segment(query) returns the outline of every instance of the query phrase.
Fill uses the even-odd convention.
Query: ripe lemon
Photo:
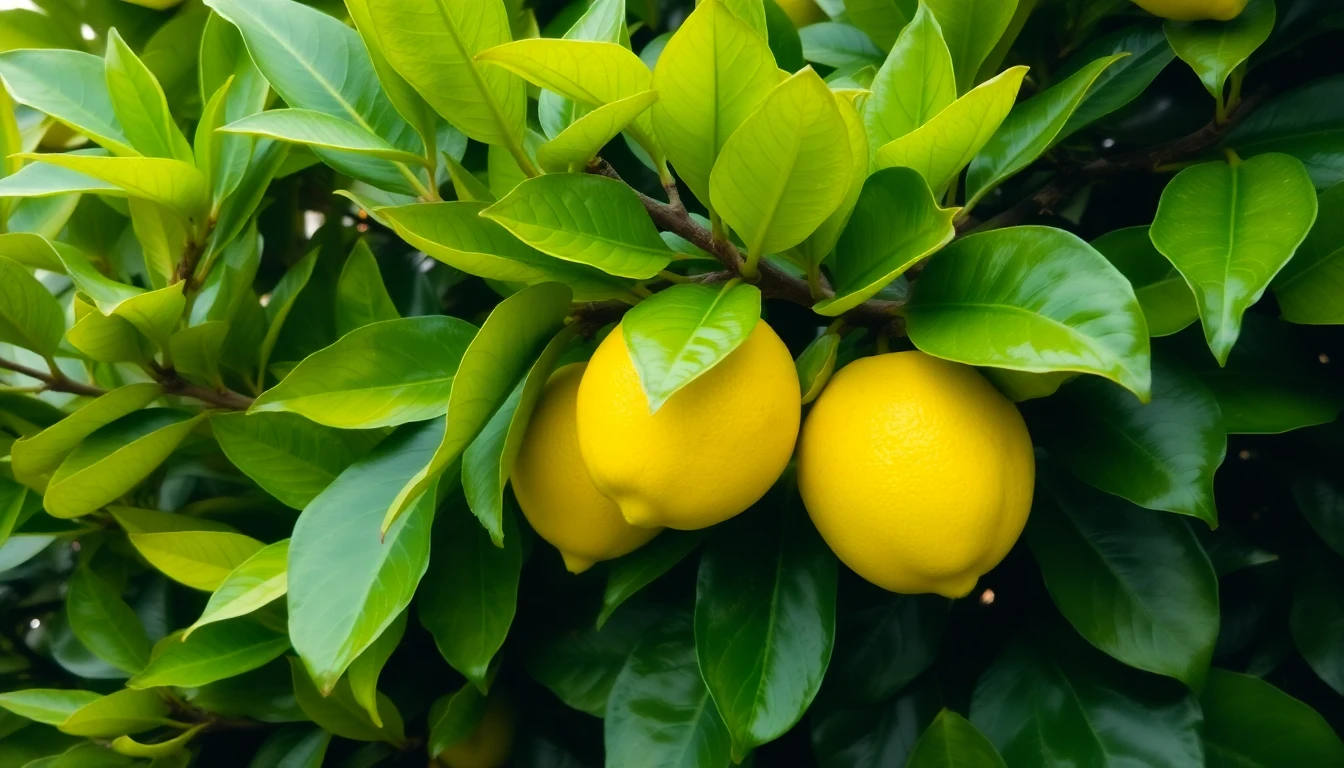
[[[514,491],[520,507],[531,525],[542,538],[559,549],[570,572],[581,573],[597,561],[615,558],[633,551],[654,537],[659,529],[638,528],[627,524],[616,504],[601,494],[593,484],[580,456],[576,425],[576,402],[585,363],[576,363],[559,368],[549,379],[530,421],[511,474]]]
[[[814,405],[802,430],[797,465],[800,492],[813,522],[836,555],[863,578],[892,592],[964,596],[981,575],[999,563],[1020,535],[1029,513],[1034,483],[1034,459],[1030,438],[1018,410],[973,369],[914,351],[875,356],[854,361],[836,374]]]
[[[597,488],[618,504],[625,519],[633,525],[691,530],[707,527],[737,515],[761,498],[785,469],[797,438],[802,400],[796,371],[786,346],[764,321],[759,322],[745,341],[719,363],[674,394],[652,415],[619,326],[602,342],[589,363],[578,392],[578,440],[585,464]]]
[[[489,697],[483,717],[470,735],[448,747],[438,755],[437,761],[448,768],[500,768],[506,764],[511,754],[515,728],[512,705],[506,697],[496,694]]]
[[[1246,7],[1248,0],[1132,0],[1138,5],[1156,16],[1177,21],[1189,21],[1208,20],[1229,21],[1237,17]]]
[[[801,28],[811,24],[827,20],[828,18],[824,10],[813,0],[777,0],[778,5],[792,21],[795,27]]]

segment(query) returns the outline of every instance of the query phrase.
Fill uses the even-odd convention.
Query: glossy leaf
[[[483,181],[474,174],[466,169],[457,161],[445,155],[444,159],[458,201],[465,202],[493,203],[496,199],[495,195]]]
[[[97,693],[83,690],[35,689],[23,689],[0,693],[0,707],[21,717],[40,723],[51,725],[59,725],[84,706],[102,697]]]
[[[1276,13],[1274,0],[1253,0],[1232,21],[1167,22],[1164,27],[1168,41],[1178,57],[1189,64],[1209,92],[1222,104],[1225,83],[1235,68],[1244,63],[1269,37],[1274,27]]]
[[[1320,550],[1308,550],[1303,569],[1299,572],[1293,589],[1290,619],[1290,628],[1295,647],[1320,678],[1337,692],[1344,690],[1344,626],[1344,604],[1332,587],[1344,574],[1339,559]]]
[[[609,571],[601,609],[596,622],[597,629],[602,629],[619,607],[641,590],[656,580],[690,554],[704,539],[706,534],[701,531],[686,531],[666,530],[642,547],[612,562]]]
[[[848,134],[851,163],[851,176],[847,190],[838,207],[798,246],[791,253],[800,258],[804,269],[816,269],[832,252],[850,218],[868,174],[869,162],[869,144],[860,112],[846,93],[834,92],[834,98]]]
[[[121,528],[128,533],[155,533],[185,531],[214,531],[237,532],[232,526],[212,519],[151,509],[123,506],[108,506],[107,511]]]
[[[1344,185],[1335,185],[1318,196],[1318,214],[1316,222],[1292,259],[1275,278],[1271,284],[1284,318],[1291,322],[1305,324],[1344,324],[1344,302],[1339,298],[1344,290]]]
[[[26,159],[52,165],[87,176],[120,189],[126,194],[162,205],[186,219],[197,219],[204,213],[209,201],[209,190],[207,180],[194,166],[179,160],[141,157],[106,157],[76,153],[56,154],[21,154]],[[13,182],[21,176],[17,174],[7,180]]]
[[[1139,97],[1175,57],[1162,29],[1158,26],[1138,25],[1124,28],[1098,39],[1075,54],[1069,61],[1079,63],[1076,70],[1067,62],[1058,76],[1072,75],[1098,59],[1120,53],[1130,54],[1106,67],[1092,84],[1059,133],[1060,140],[1125,106]]]
[[[1303,162],[1318,189],[1324,189],[1344,180],[1344,103],[1338,96],[1344,92],[1344,76],[1336,75],[1313,81],[1270,99],[1235,125],[1225,139],[1224,146],[1234,149],[1244,158],[1267,152],[1285,153],[1298,158]]]
[[[650,412],[655,412],[679,390],[723,360],[751,334],[760,318],[761,291],[753,286],[739,283],[716,287],[696,285],[674,286],[642,302],[625,315],[621,325],[625,343],[649,402]]]
[[[1017,6],[1017,0],[924,0],[929,6],[937,20],[952,55],[958,92],[965,93],[974,85],[982,63],[996,45],[1011,21]]]
[[[1193,294],[1178,270],[1153,246],[1148,227],[1139,226],[1113,230],[1092,241],[1091,245],[1104,256],[1130,281],[1145,317],[1150,335],[1156,337],[1171,335],[1183,329],[1199,318]]]
[[[923,271],[907,311],[909,337],[923,351],[960,362],[1032,372],[1069,371],[1093,373],[1115,381],[1146,400],[1150,389],[1149,339],[1143,316],[1130,284],[1101,255],[1071,234],[1045,227],[1017,227],[964,237],[941,252]]]
[[[841,586],[835,649],[827,675],[827,687],[822,694],[823,699],[833,690],[843,692],[848,706],[876,705],[892,698],[912,684],[934,661],[945,633],[951,602],[937,595],[909,595],[891,594],[856,579]]]
[[[137,154],[118,121],[106,86],[104,62],[100,58],[81,51],[57,50],[15,50],[0,54],[0,77],[14,101],[50,115],[78,132],[86,134],[114,154],[129,156]],[[59,73],[59,78],[53,83],[51,73]]]
[[[184,753],[184,747],[202,730],[206,727],[206,723],[200,723],[171,738],[151,743],[143,743],[125,735],[116,737],[109,746],[118,754],[130,757],[162,758],[166,761]],[[106,755],[99,755],[100,758],[106,759]]]
[[[875,165],[879,168],[905,166],[918,170],[938,196],[955,177],[989,141],[1009,114],[1027,68],[1019,66],[1010,69],[971,90],[917,129],[880,147],[875,154]]]
[[[861,29],[851,24],[829,21],[823,21],[800,28],[799,32],[805,60],[841,69],[850,66],[880,65],[886,56]]]
[[[993,745],[964,717],[945,708],[923,733],[913,749],[907,764],[908,768],[1005,768],[1006,764]]]
[[[392,701],[384,695],[379,696],[379,711],[384,724],[379,727],[370,721],[367,714],[355,700],[345,679],[341,679],[330,692],[324,694],[316,687],[299,660],[291,657],[290,661],[295,696],[304,713],[317,725],[336,736],[359,741],[388,741],[396,744],[404,740],[404,727],[400,715]]]
[[[940,208],[922,177],[910,168],[887,168],[869,176],[837,245],[836,255],[831,262],[831,273],[835,283],[835,296],[815,304],[814,311],[827,316],[841,315],[874,296],[913,265],[949,243],[955,234],[953,220],[958,208]]]
[[[246,615],[284,596],[287,590],[287,561],[289,550],[289,539],[285,539],[262,548],[231,571],[213,592],[200,618],[183,632],[182,638],[186,639],[198,628],[211,623]]]
[[[431,706],[429,713],[429,723],[430,729],[428,746],[430,754],[439,754],[449,747],[469,737],[476,728],[485,712],[486,696],[470,684],[466,684],[455,693],[439,697]]]
[[[1247,308],[1258,300],[1307,235],[1316,218],[1317,204],[1312,184],[1301,163],[1290,156],[1272,153],[1233,163],[1214,162],[1197,165],[1180,172],[1165,188],[1150,233],[1154,245],[1171,261],[1193,289],[1208,343],[1221,365],[1225,363],[1240,333],[1242,316]]]
[[[76,711],[59,727],[63,732],[78,736],[97,738],[109,738],[146,731],[164,724],[168,714],[168,708],[157,692],[131,690],[120,690],[91,702]]]
[[[377,77],[387,97],[399,114],[416,130],[426,148],[425,158],[433,158],[442,150],[438,146],[438,131],[442,121],[421,95],[401,76],[387,59],[381,46],[368,0],[347,0],[345,6],[356,29],[363,40]]]
[[[219,365],[228,335],[229,325],[222,321],[211,321],[179,330],[168,337],[168,349],[176,372],[191,381],[196,381],[220,390],[225,388],[220,376]]]
[[[458,366],[474,334],[473,326],[459,319],[445,316],[426,316],[380,322],[354,330],[331,345],[305,358],[284,380],[261,395],[249,410],[250,414],[285,411],[295,413],[320,424],[340,429],[371,429],[433,418],[445,412]]]
[[[213,434],[229,460],[270,494],[294,509],[302,509],[350,465],[365,454],[376,444],[380,436],[377,432],[336,429],[319,425],[294,414],[264,412],[253,414],[231,413],[214,415],[211,419]]]
[[[347,679],[353,697],[364,709],[373,723],[379,727],[383,726],[379,708],[377,684],[381,671],[402,640],[407,623],[406,612],[402,612],[393,622],[371,645],[352,662],[347,672]]]
[[[1044,471],[1026,534],[1053,600],[1065,616],[1089,642],[1128,665],[1178,679],[1198,690],[1207,671],[1219,627],[1217,576],[1190,528],[1173,516],[1138,509],[1112,497],[1104,496],[1056,472]]]
[[[1201,697],[1204,714],[1204,743],[1210,765],[1225,768],[1237,766],[1310,765],[1323,766],[1337,764],[1344,759],[1344,745],[1330,724],[1308,705],[1284,693],[1269,683],[1251,676],[1224,670],[1213,670]]]
[[[599,718],[604,716],[612,686],[630,654],[659,615],[659,611],[648,606],[635,604],[599,629],[588,625],[547,638],[527,658],[527,670],[532,677],[550,690],[568,706]]]
[[[355,462],[307,506],[295,525],[288,558],[288,604],[291,642],[322,691],[330,692],[352,661],[365,651],[408,605],[429,560],[429,532],[434,513],[434,492],[415,496],[405,512],[380,535],[379,526],[390,501],[412,475],[426,464],[442,433],[442,422],[436,420],[400,428],[368,455]],[[341,568],[331,569],[332,562],[340,562]]]
[[[608,143],[646,111],[658,98],[658,92],[649,90],[597,107],[574,121],[553,138],[540,146],[537,151],[537,160],[543,169],[549,172],[559,172],[589,161]]]
[[[672,253],[661,239],[634,191],[620,181],[590,174],[549,174],[522,182],[496,203],[480,213],[498,223],[529,245],[556,258],[590,265],[610,274],[637,279],[652,278],[671,261]]]
[[[149,640],[140,620],[115,589],[89,567],[85,566],[76,569],[69,582],[66,600],[66,613],[70,628],[78,639],[99,658],[128,673],[134,674],[144,669],[150,658]]]
[[[49,358],[55,355],[65,329],[64,313],[56,299],[24,266],[7,258],[0,257],[0,342],[14,344]]]
[[[816,399],[824,388],[835,369],[840,338],[836,333],[824,333],[809,344],[799,356],[795,362],[799,376],[802,395],[802,403],[806,405]]]
[[[219,129],[224,132],[270,138],[286,142],[361,154],[414,166],[424,163],[424,158],[417,154],[396,148],[364,126],[321,112],[305,109],[277,109],[254,114],[228,124]]]
[[[874,152],[882,146],[917,129],[954,102],[957,97],[957,85],[952,58],[933,12],[927,4],[920,2],[916,14],[902,30],[873,80],[870,94],[864,103],[863,116],[871,148]]]
[[[161,641],[150,664],[128,682],[130,688],[148,688],[164,686],[197,687],[219,680],[232,677],[263,666],[289,649],[289,640],[284,634],[247,619],[239,619],[210,625],[195,632],[186,640],[179,634],[170,635]]]
[[[335,314],[337,335],[342,336],[358,328],[382,321],[399,319],[400,315],[388,293],[380,272],[377,260],[365,240],[361,239],[353,248],[342,269],[337,285]]]
[[[890,765],[903,766],[922,732],[933,720],[944,702],[935,684],[925,678],[887,700],[874,705],[855,706],[825,698],[816,705],[810,718],[812,746],[820,764],[826,768],[863,768],[876,765]]]
[[[202,530],[130,534],[130,540],[140,554],[156,568],[169,577],[189,587],[205,591],[214,591],[235,568],[253,556],[265,546],[262,542],[242,534],[227,532]]]
[[[107,89],[113,110],[131,145],[140,153],[150,157],[173,158],[190,163],[194,162],[193,150],[171,116],[167,99],[159,82],[114,28],[108,34],[105,61]]]

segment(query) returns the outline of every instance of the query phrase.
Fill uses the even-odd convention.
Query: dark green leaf
[[[968,721],[957,713],[944,709],[922,735],[914,747],[906,768],[1006,768],[1004,761],[992,744]]]
[[[134,674],[144,669],[150,658],[149,639],[138,617],[117,591],[90,568],[86,566],[76,569],[69,582],[66,603],[66,611],[69,624],[76,637],[98,657],[128,673]]]
[[[403,611],[385,631],[362,653],[352,662],[348,670],[347,677],[353,697],[364,709],[374,724],[380,727],[383,725],[379,709],[377,683],[383,668],[403,638],[407,622],[407,612]]]
[[[1113,230],[1092,241],[1092,246],[1101,253],[1130,281],[1146,319],[1150,335],[1156,337],[1170,335],[1184,329],[1199,317],[1193,294],[1182,276],[1152,243],[1148,227],[1139,226]]]
[[[1321,477],[1301,475],[1292,479],[1292,494],[1303,515],[1325,544],[1338,554],[1344,555],[1344,491],[1335,482]]]
[[[1344,602],[1335,586],[1344,582],[1344,567],[1338,558],[1322,551],[1312,550],[1307,553],[1303,569],[1298,572],[1293,592],[1290,622],[1291,632],[1297,649],[1319,677],[1338,692],[1344,692]]]
[[[705,531],[687,531],[665,530],[644,546],[612,562],[610,567],[601,610],[597,619],[596,628],[601,629],[619,607],[632,596],[672,568],[694,550],[706,536]]]
[[[373,724],[366,713],[355,700],[350,690],[348,682],[343,678],[325,696],[319,691],[299,659],[289,658],[292,673],[295,696],[304,713],[323,729],[341,737],[361,741],[387,741],[398,744],[404,740],[404,728],[402,719],[394,703],[384,695],[379,695],[379,710],[384,724],[380,727]]]
[[[813,340],[798,357],[795,363],[799,376],[802,395],[802,404],[806,405],[817,398],[834,372],[840,340],[839,335],[827,332]]]
[[[430,728],[428,750],[431,755],[438,755],[445,749],[467,738],[475,729],[485,712],[486,698],[474,685],[466,684],[455,693],[438,697],[430,708],[428,721]]]
[[[1127,53],[1131,55],[1117,61],[1102,72],[1068,120],[1059,135],[1061,139],[1130,103],[1141,94],[1175,57],[1161,27],[1153,25],[1127,27],[1099,38],[1075,54],[1056,76],[1063,77],[1074,72],[1073,62],[1080,69],[1087,63],[1112,54]]]
[[[610,691],[628,656],[661,613],[650,606],[635,604],[598,628],[583,625],[546,640],[529,655],[526,666],[529,674],[552,691],[568,706],[600,718],[604,716]]]
[[[1204,714],[1204,740],[1210,768],[1276,768],[1280,766],[1329,766],[1344,763],[1344,745],[1330,724],[1308,705],[1284,693],[1268,683],[1250,676],[1223,670],[1212,670],[1201,698]]]
[[[833,693],[832,698],[841,697],[850,705],[877,705],[890,699],[912,682],[932,664],[938,652],[948,620],[950,601],[938,595],[907,595],[891,594],[854,578],[854,586],[863,601],[857,603],[847,600],[848,591],[842,592],[836,635],[836,646],[826,680],[827,689],[823,696]]]
[[[936,682],[926,677],[898,695],[876,705],[848,706],[849,702],[830,699],[823,705],[819,703],[812,716],[812,746],[822,768],[870,768],[874,766],[903,766],[922,732],[941,709],[942,703]]]
[[[1272,286],[1284,318],[1294,323],[1317,324],[1344,324],[1344,302],[1339,298],[1344,287],[1344,184],[1338,184],[1318,196],[1318,217],[1306,239],[1302,243],[1293,258],[1275,278]]]
[[[883,53],[862,30],[849,24],[834,22],[822,22],[809,25],[799,30],[804,58],[809,61],[833,67],[840,68],[856,65],[880,65],[884,59]]]
[[[247,768],[320,768],[332,736],[330,732],[317,727],[291,726],[274,731],[257,750]]]
[[[1245,157],[1271,152],[1284,153],[1296,157],[1304,163],[1316,187],[1323,190],[1344,180],[1344,98],[1344,75],[1335,75],[1313,81],[1273,98],[1248,115],[1229,132],[1223,143]]]

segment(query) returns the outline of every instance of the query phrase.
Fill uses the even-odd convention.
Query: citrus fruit
[[[1248,0],[1132,0],[1138,5],[1156,16],[1177,21],[1190,21],[1207,20],[1228,21],[1237,17],[1246,7]]]
[[[471,734],[442,751],[438,756],[438,762],[447,768],[499,768],[507,763],[511,753],[515,727],[512,703],[505,697],[495,694],[487,699],[485,713]]]
[[[520,507],[534,530],[545,540],[559,549],[569,571],[579,574],[597,561],[611,559],[629,553],[654,537],[659,529],[638,528],[627,523],[616,504],[601,494],[593,484],[580,456],[576,425],[576,399],[586,363],[574,363],[556,370],[547,382],[530,421],[511,473],[511,482]]]
[[[721,361],[672,395],[656,412],[652,414],[619,325],[603,341],[591,359],[579,389],[577,413],[579,447],[594,483],[601,492],[617,503],[625,519],[633,525],[688,530],[704,528],[737,515],[761,498],[785,469],[797,438],[802,400],[796,370],[786,346],[764,321],[759,321],[747,339]]]
[[[1023,529],[1030,508],[1034,482],[1034,458],[1029,434],[1017,409],[972,368],[910,350],[856,360],[836,374],[813,406],[801,433],[797,463],[799,487],[811,519],[836,555],[860,576],[892,592],[963,596],[1008,553]]]

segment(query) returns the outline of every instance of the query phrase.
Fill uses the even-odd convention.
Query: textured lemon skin
[[[761,498],[785,469],[796,441],[800,422],[801,394],[794,364],[785,345],[764,321],[760,321],[742,344],[719,363],[674,394],[652,415],[619,326],[603,341],[591,359],[578,392],[578,438],[584,461],[597,488],[618,504],[625,519],[635,526],[692,530],[707,527],[737,515]]]
[[[556,370],[547,382],[530,421],[511,473],[511,482],[520,507],[534,530],[545,540],[560,550],[569,571],[579,574],[598,561],[615,558],[633,551],[655,537],[660,530],[635,527],[625,521],[618,506],[595,488],[581,457],[576,428],[576,400],[586,363],[574,363]]]
[[[789,16],[795,27],[801,28],[817,22],[826,21],[828,17],[822,8],[813,0],[778,0],[779,7]]]
[[[980,576],[999,563],[1020,535],[1030,510],[1034,481],[1034,458],[1028,432],[1017,409],[972,368],[913,351],[887,354],[856,360],[834,376],[810,412],[800,438],[797,471],[803,501],[815,525],[837,556],[860,576],[889,591],[913,594],[934,592],[951,598],[967,595]]]
[[[486,710],[477,726],[470,735],[441,752],[436,760],[447,768],[500,768],[506,764],[511,754],[515,727],[512,705],[508,700],[493,694],[487,701]]]
[[[1229,21],[1237,17],[1246,7],[1248,0],[1132,0],[1138,5],[1156,16],[1177,21],[1193,21],[1206,20]]]

